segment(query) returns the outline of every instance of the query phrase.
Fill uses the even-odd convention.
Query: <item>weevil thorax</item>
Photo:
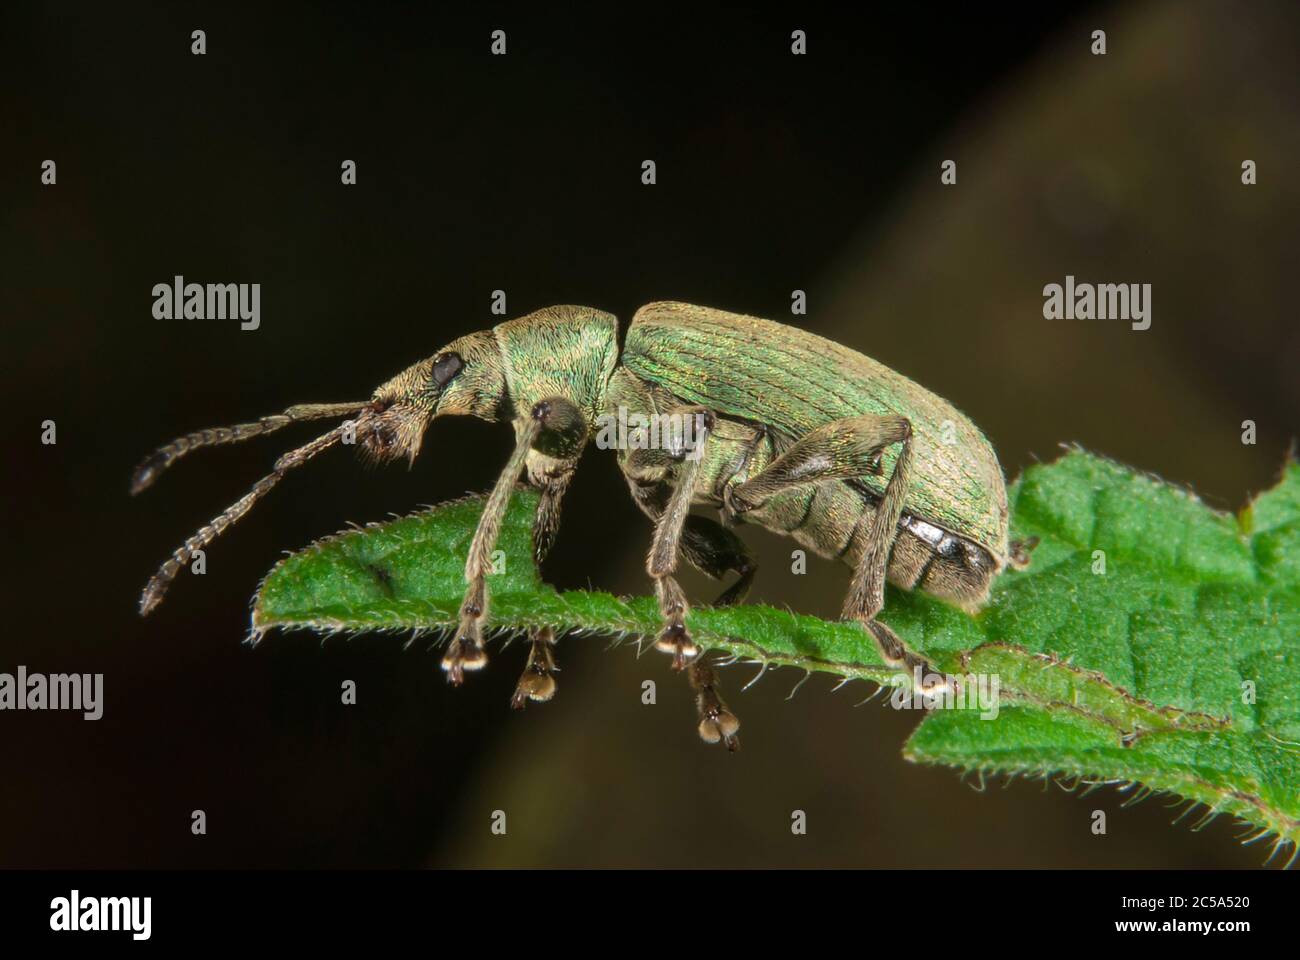
[[[492,332],[498,343],[512,409],[507,418],[516,419],[526,416],[536,403],[544,399],[560,397],[572,402],[592,424],[603,410],[606,389],[618,361],[618,326],[615,316],[591,308],[575,306],[553,306],[498,325]]]

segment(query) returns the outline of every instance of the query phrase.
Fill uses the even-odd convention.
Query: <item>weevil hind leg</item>
[[[910,424],[904,418],[881,418],[891,420],[902,420],[902,428],[897,430],[900,451],[882,497],[873,514],[866,547],[856,567],[842,615],[844,619],[861,622],[877,644],[886,662],[892,666],[905,668],[913,677],[919,673],[922,689],[927,692],[955,689],[956,680],[935,670],[925,658],[909,649],[891,628],[877,619],[884,605],[884,591],[892,549],[899,535],[898,528],[908,487],[913,456]]]
[[[958,689],[958,682],[955,678],[938,671],[922,656],[910,650],[890,627],[878,619],[874,618],[863,623],[877,644],[885,661],[892,666],[904,668],[911,679],[919,674],[921,691],[927,693],[938,693],[950,690],[954,692]]]
[[[555,659],[555,649],[556,639],[552,627],[543,627],[530,631],[530,649],[527,661],[511,700],[512,708],[521,709],[529,702],[546,702],[553,698],[557,685],[554,675],[558,670]]]
[[[727,490],[726,509],[737,515],[759,506],[775,494],[812,483],[880,474],[883,470],[882,451],[897,443],[899,452],[883,494],[871,518],[866,547],[856,567],[842,617],[862,623],[875,640],[888,664],[913,670],[920,668],[923,682],[934,687],[953,681],[935,672],[924,658],[910,651],[890,628],[876,620],[884,604],[884,587],[910,481],[913,452],[911,423],[906,417],[866,415],[827,423],[802,437],[760,473],[744,483]]]
[[[745,482],[726,489],[725,508],[729,515],[738,515],[760,506],[775,494],[826,480],[855,478],[867,475],[879,475],[882,471],[881,453],[888,446],[900,442],[905,450],[910,449],[911,425],[905,417],[864,415],[829,422],[804,435],[756,475]]]

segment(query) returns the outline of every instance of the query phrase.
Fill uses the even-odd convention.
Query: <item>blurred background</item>
[[[952,400],[990,435],[1009,478],[1072,441],[1195,489],[1211,506],[1231,510],[1271,483],[1300,424],[1300,335],[1292,286],[1297,256],[1300,12],[1294,3],[1171,3],[1053,4],[1009,14],[921,7],[856,14],[776,7],[488,8],[466,14],[431,5],[391,13],[286,4],[249,6],[32,4],[3,11],[3,173],[5,542],[0,670],[104,672],[106,715],[96,723],[65,712],[1,714],[0,865],[12,867],[279,866],[1258,866],[1267,854],[1221,820],[1194,834],[1159,797],[1126,809],[1113,789],[1079,796],[1021,781],[977,791],[951,771],[908,765],[899,751],[917,716],[861,701],[871,689],[815,676],[787,701],[799,675],[775,670],[742,694],[751,667],[723,671],[729,701],[743,721],[744,750],[732,757],[697,742],[689,691],[661,657],[586,639],[563,641],[557,700],[516,714],[507,705],[525,650],[515,644],[458,691],[444,684],[436,651],[380,636],[325,641],[300,633],[242,647],[252,590],[280,554],[337,529],[489,487],[511,448],[510,430],[478,422],[437,422],[414,469],[372,470],[337,451],[296,474],[209,553],[206,577],[183,576],[148,622],[134,614],[139,588],[180,540],[237,497],[311,428],[189,458],[139,500],[126,495],[131,469],[155,446],[192,429],[249,420],[298,402],[350,400],[462,333],[492,325],[490,291],[504,288],[512,317],[552,303],[585,303],[628,318],[642,302],[674,298],[788,321],[792,289],[808,291],[806,327],[868,353]],[[648,529],[609,456],[592,450],[566,500],[566,523],[544,573],[556,585],[643,594]],[[812,558],[808,576],[789,575],[789,543],[758,531],[745,533],[761,565],[752,598],[834,617],[849,571]],[[1142,333],[1119,321],[1044,321],[1041,288],[1065,278],[1153,284],[1153,326]],[[262,328],[242,333],[235,321],[153,320],[151,287],[178,274],[192,281],[261,283]],[[717,588],[690,572],[683,583],[698,601]],[[508,55],[488,56],[490,31],[507,31]],[[807,30],[808,55],[790,55],[791,30]],[[658,705],[640,704],[642,680],[658,681]],[[1108,835],[1090,833],[1092,810],[1108,810]],[[807,811],[808,835],[791,835],[791,810]],[[507,837],[488,832],[495,809],[509,814]],[[57,161],[57,186],[40,185],[42,160]],[[190,835],[193,809],[206,811],[208,836]],[[207,55],[190,55],[192,29],[206,30]],[[58,445],[39,444],[44,419],[57,421]],[[957,160],[957,185],[939,184],[943,160]],[[357,681],[358,705],[339,705],[345,679]],[[642,160],[656,160],[658,184],[640,184]],[[340,185],[340,163],[355,160],[358,184]],[[1259,185],[1241,185],[1244,159],[1257,162]],[[1094,29],[1107,31],[1107,55],[1089,53]],[[1258,444],[1240,443],[1244,419],[1257,422]]]

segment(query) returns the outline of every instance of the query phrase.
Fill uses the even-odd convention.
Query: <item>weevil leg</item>
[[[728,572],[737,573],[737,581],[721,593],[714,602],[714,606],[734,605],[743,601],[754,579],[757,568],[744,543],[732,530],[709,518],[697,515],[687,515],[682,531],[680,546],[681,555],[695,567],[713,579],[723,580]],[[630,491],[638,507],[657,525],[666,510],[674,489],[665,478],[672,460],[658,451],[638,450],[630,453],[624,468],[627,472]]]
[[[842,614],[844,619],[860,621],[876,641],[887,663],[906,668],[911,676],[919,671],[922,691],[933,692],[955,687],[956,680],[934,670],[927,660],[909,649],[888,626],[876,619],[884,604],[884,590],[890,553],[896,537],[909,482],[912,458],[911,425],[905,418],[883,418],[894,422],[888,432],[897,435],[900,451],[880,502],[873,517],[866,548],[856,568]]]
[[[797,487],[832,479],[846,479],[882,474],[881,452],[894,443],[908,444],[911,434],[910,423],[905,417],[866,415],[829,422],[804,435],[756,475],[743,483],[727,487],[725,507],[730,514],[738,515],[760,506],[773,495]]]
[[[706,743],[724,742],[730,752],[739,749],[739,721],[722,700],[714,670],[703,662],[683,623],[688,606],[679,584],[672,575],[679,554],[708,575],[720,579],[729,569],[737,572],[740,578],[718,598],[717,604],[737,603],[747,591],[757,569],[739,537],[713,520],[688,514],[707,437],[712,430],[712,415],[700,408],[686,408],[672,411],[683,415],[704,414],[707,430],[700,433],[698,459],[682,461],[671,483],[667,475],[679,461],[659,450],[632,450],[623,465],[634,501],[655,524],[654,540],[646,568],[654,579],[665,626],[656,647],[672,654],[674,669],[686,669],[695,695],[699,734]]]
[[[489,594],[486,578],[492,571],[491,557],[512,492],[531,452],[539,448],[546,454],[571,449],[577,424],[581,424],[581,437],[585,440],[586,426],[581,414],[572,403],[562,398],[552,398],[536,403],[528,415],[515,422],[516,446],[487,500],[468,553],[465,571],[467,587],[460,610],[458,630],[443,658],[442,666],[453,686],[463,683],[464,671],[482,669],[487,660],[483,645],[483,626],[487,618]]]
[[[714,606],[728,606],[742,602],[748,593],[757,571],[757,566],[750,556],[742,540],[732,531],[706,517],[692,515],[687,518],[681,542],[682,555],[695,567],[714,579],[720,580],[731,570],[739,576],[736,582],[722,592],[714,602]]]
[[[865,551],[856,568],[843,611],[843,619],[861,621],[878,644],[887,663],[912,670],[920,669],[925,690],[938,689],[954,681],[934,671],[926,660],[908,649],[888,626],[875,620],[883,607],[888,564],[908,488],[912,460],[911,423],[906,417],[867,415],[830,422],[804,435],[754,478],[727,490],[726,508],[737,515],[759,506],[776,493],[811,483],[883,473],[882,452],[888,445],[899,444],[899,454],[873,517]]]
[[[554,650],[556,641],[553,628],[543,627],[530,632],[530,650],[526,664],[511,700],[512,708],[522,709],[528,701],[541,702],[549,701],[554,695],[557,685],[553,674],[557,671]]]
[[[688,408],[676,412],[687,416],[701,414],[703,423],[698,432],[696,449],[690,455],[681,457],[673,482],[673,490],[656,524],[652,543],[647,560],[647,572],[653,578],[664,626],[655,648],[673,655],[673,669],[681,670],[700,653],[683,623],[689,607],[684,592],[674,577],[683,533],[693,498],[696,479],[706,451],[708,439],[713,427],[713,415],[701,408]]]
[[[699,717],[698,734],[707,743],[723,742],[730,752],[738,751],[740,744],[737,734],[740,724],[735,715],[728,709],[719,692],[716,675],[712,667],[700,659],[691,663],[689,669],[689,679],[696,696],[696,706]]]
[[[575,471],[575,465],[567,460],[558,466],[541,468],[535,473],[530,465],[530,478],[540,490],[540,498],[533,530],[534,558],[539,565],[545,559],[554,543],[560,525],[562,500]]]

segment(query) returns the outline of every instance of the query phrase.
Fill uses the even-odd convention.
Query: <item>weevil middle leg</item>
[[[698,417],[701,423],[694,448],[689,451],[640,450],[629,453],[624,465],[635,500],[655,522],[654,536],[647,560],[647,572],[653,577],[664,626],[655,647],[673,656],[673,669],[685,670],[696,695],[699,736],[708,743],[723,742],[731,752],[739,748],[739,721],[722,700],[714,670],[704,662],[684,623],[689,604],[674,575],[680,555],[715,578],[735,569],[740,579],[719,597],[719,603],[736,603],[747,591],[756,570],[738,537],[715,522],[689,514],[715,422],[712,412],[700,407],[682,407],[669,412],[677,417]]]
[[[657,649],[673,654],[673,669],[681,670],[699,654],[699,649],[691,639],[684,622],[688,607],[684,592],[674,577],[683,533],[695,494],[696,479],[703,461],[713,424],[713,415],[702,408],[683,408],[672,412],[679,417],[700,417],[704,425],[699,429],[694,450],[679,452],[673,491],[657,521],[646,565],[647,573],[653,578],[664,627],[656,644]]]

